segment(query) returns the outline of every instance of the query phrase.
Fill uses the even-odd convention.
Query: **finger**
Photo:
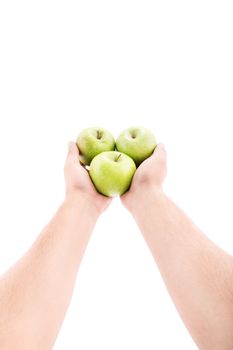
[[[155,149],[151,157],[150,156],[151,162],[155,165],[161,164],[159,165],[162,166],[162,164],[166,164],[166,151],[165,146],[161,143],[159,143]]]
[[[157,159],[160,158],[165,160],[166,158],[166,151],[165,147],[163,143],[159,143],[155,149],[154,154],[153,152],[153,156],[157,158]]]
[[[74,162],[78,162],[79,160],[79,151],[77,146],[74,142],[70,141],[68,144],[68,149],[67,160]]]

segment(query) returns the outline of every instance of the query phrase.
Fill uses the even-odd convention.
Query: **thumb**
[[[157,163],[166,163],[166,150],[164,144],[160,143],[159,143],[155,149],[153,154],[152,157],[153,161],[155,161]]]
[[[67,160],[72,160],[70,161],[75,162],[79,161],[79,151],[77,146],[74,142],[70,141],[68,144],[68,149]]]
[[[162,157],[162,158],[166,157],[166,151],[165,147],[163,143],[159,143],[155,149],[154,154],[154,156],[158,158],[158,157]]]

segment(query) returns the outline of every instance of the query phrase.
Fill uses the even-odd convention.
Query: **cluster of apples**
[[[129,188],[137,167],[147,158],[152,154],[157,144],[153,133],[149,130],[143,127],[130,127],[122,132],[115,141],[113,136],[107,129],[96,127],[91,127],[83,130],[78,136],[76,142],[80,155],[80,161],[87,169],[88,167],[90,177],[97,191],[105,196],[112,197],[124,194]]]

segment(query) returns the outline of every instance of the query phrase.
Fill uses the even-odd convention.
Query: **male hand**
[[[153,191],[162,192],[162,188],[163,182],[166,176],[166,152],[164,147],[162,144],[158,144],[153,154],[140,165],[136,171],[129,191],[121,197],[122,202],[127,209],[131,211],[133,209],[135,201],[139,201],[141,196],[146,196],[148,192]]]
[[[78,148],[74,142],[69,142],[69,146],[68,151],[66,162],[64,167],[64,171],[66,186],[66,197],[79,198],[81,196],[87,200],[98,212],[100,215],[104,211],[111,202],[111,198],[106,197],[98,193],[95,188],[88,174],[88,171],[80,164],[79,157],[79,152]]]

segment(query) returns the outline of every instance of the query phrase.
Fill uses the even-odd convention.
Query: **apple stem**
[[[116,157],[115,162],[117,162],[121,156],[121,153]]]
[[[101,131],[97,130],[97,139],[101,139],[102,135],[101,136]]]
[[[137,138],[136,137],[136,132],[134,131],[133,130],[132,134],[131,134],[133,139]]]

